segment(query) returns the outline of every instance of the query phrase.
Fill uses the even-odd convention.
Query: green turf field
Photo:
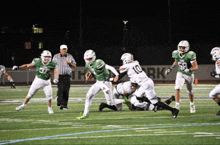
[[[220,116],[216,116],[216,114],[220,109],[220,108],[213,100],[209,99],[208,94],[216,85],[199,85],[194,87],[196,111],[196,114],[190,114],[189,107],[189,100],[187,96],[185,86],[183,87],[181,95],[181,111],[176,119],[172,118],[171,112],[167,111],[160,111],[156,112],[150,111],[130,111],[126,105],[123,105],[123,111],[117,112],[105,109],[101,112],[98,111],[98,107],[101,102],[105,100],[102,92],[95,96],[90,110],[89,117],[83,120],[76,120],[76,117],[80,116],[84,109],[84,99],[89,87],[71,87],[70,93],[69,110],[60,110],[56,105],[56,101],[53,101],[53,106],[54,114],[50,115],[47,111],[47,102],[44,95],[43,90],[39,90],[24,110],[18,112],[14,109],[23,103],[24,99],[27,94],[29,87],[17,87],[17,89],[4,88],[0,88],[0,144],[74,144],[220,144]],[[156,85],[155,90],[158,96],[162,97],[162,101],[174,94],[174,85]],[[56,88],[53,87],[54,99],[56,92]],[[174,102],[172,102],[170,106],[174,106]]]

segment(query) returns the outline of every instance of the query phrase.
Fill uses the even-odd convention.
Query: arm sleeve
[[[113,72],[116,76],[119,75],[119,74],[114,67],[111,66],[106,64],[105,67],[107,69],[112,71],[110,72]]]
[[[4,66],[1,66],[0,68],[2,72],[2,74],[5,74],[6,72],[6,70]]]
[[[119,75],[119,79],[117,80],[120,80],[122,78],[126,75],[126,72],[121,73]]]
[[[31,63],[35,65],[35,59],[33,59]]]
[[[74,58],[73,57],[72,55],[71,57],[71,62],[72,64],[76,64],[76,62]]]
[[[196,62],[196,53],[193,52],[190,62],[193,63],[195,60]]]

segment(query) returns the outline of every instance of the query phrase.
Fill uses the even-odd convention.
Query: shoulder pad
[[[97,69],[100,69],[104,67],[105,66],[105,62],[103,60],[99,59],[98,58],[96,62],[97,66]]]
[[[177,53],[178,51],[179,50],[175,50],[171,53]]]
[[[40,58],[34,58],[34,60],[40,60]]]
[[[189,55],[190,53],[191,55],[196,53],[192,51],[189,51]]]
[[[176,57],[178,54],[178,50],[174,50],[172,53],[172,57],[175,58],[176,58]]]

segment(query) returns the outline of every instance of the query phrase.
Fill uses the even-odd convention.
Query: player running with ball
[[[107,102],[108,108],[110,108],[114,110],[117,110],[112,95],[112,84],[111,82],[106,80],[107,76],[109,76],[110,73],[109,70],[115,74],[114,82],[116,82],[118,79],[119,75],[115,68],[109,65],[105,64],[105,62],[104,61],[100,59],[96,59],[96,55],[94,51],[92,50],[87,50],[84,54],[85,66],[88,70],[88,71],[85,76],[87,81],[95,77],[96,81],[96,83],[92,85],[87,94],[86,95],[85,107],[83,115],[79,117],[76,118],[79,119],[83,119],[87,117],[88,117],[89,110],[92,102],[92,98],[102,90],[103,91]]]

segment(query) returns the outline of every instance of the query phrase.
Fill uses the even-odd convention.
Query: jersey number
[[[44,67],[42,68],[40,68],[39,72],[45,74],[48,72],[48,68]]]
[[[187,63],[183,62],[178,62],[178,64],[180,68],[180,70],[184,70],[187,69]]]
[[[133,68],[134,71],[138,74],[142,72],[142,70],[140,66],[139,65],[135,65]]]

